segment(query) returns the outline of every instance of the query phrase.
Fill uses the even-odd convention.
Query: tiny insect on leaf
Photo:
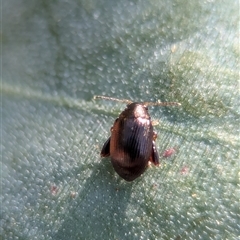
[[[153,125],[148,110],[148,106],[179,106],[182,104],[175,102],[132,102],[131,100],[114,98],[103,96],[95,96],[94,99],[99,98],[126,103],[128,105],[115,121],[111,129],[111,135],[103,146],[101,153],[101,157],[110,157],[113,167],[118,174],[120,176],[127,181],[132,181],[141,175],[146,170],[149,161],[155,165],[159,165],[159,156],[157,151],[155,141],[158,135],[153,130]]]

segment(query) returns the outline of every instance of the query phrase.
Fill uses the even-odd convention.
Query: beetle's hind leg
[[[110,136],[106,142],[105,142],[101,151],[101,157],[106,157],[110,156]]]
[[[150,157],[149,161],[155,165],[159,165],[159,155],[157,150],[156,147],[155,141],[157,137],[157,133],[154,132],[153,134],[152,149],[151,157]]]

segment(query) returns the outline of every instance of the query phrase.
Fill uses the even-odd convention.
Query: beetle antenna
[[[99,95],[93,97],[95,98],[92,99],[97,99],[97,98],[109,100],[120,102],[127,103],[127,104],[134,103],[130,100],[126,99],[119,99],[111,97],[103,96],[97,96]]]
[[[157,101],[159,102],[144,102],[144,105],[149,106],[181,106],[181,103],[175,102],[163,102]]]

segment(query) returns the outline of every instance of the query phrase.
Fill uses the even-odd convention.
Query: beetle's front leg
[[[154,142],[157,138],[157,133],[153,131],[153,140]]]

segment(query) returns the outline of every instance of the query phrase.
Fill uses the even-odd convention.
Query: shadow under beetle
[[[101,157],[108,157],[110,156],[112,164],[115,170],[121,177],[127,181],[132,181],[141,175],[147,167],[149,161],[155,165],[159,165],[159,156],[156,148],[155,141],[158,135],[153,130],[153,126],[148,110],[148,106],[179,106],[182,104],[175,102],[135,102],[125,99],[119,99],[103,96],[95,96],[94,99],[98,98],[110,100],[127,103],[127,106],[115,121],[111,129],[111,135],[105,143],[101,151]]]

